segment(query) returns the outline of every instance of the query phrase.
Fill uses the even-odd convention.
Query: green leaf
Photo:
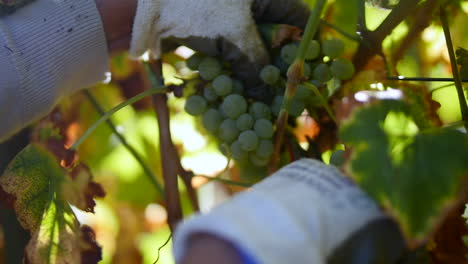
[[[334,15],[331,22],[336,26],[345,32],[349,34],[354,34],[357,30],[357,26],[358,10],[359,0],[336,0],[333,5],[334,9]]]
[[[29,263],[81,263],[81,259],[85,256],[85,251],[99,251],[97,244],[89,238],[80,226],[70,206],[70,202],[83,210],[92,211],[94,205],[93,196],[103,196],[103,191],[99,185],[91,181],[91,176],[83,165],[77,165],[74,169],[68,170],[61,167],[54,155],[44,147],[38,144],[33,144],[28,146],[14,158],[6,170],[4,175],[0,178],[0,187],[9,195],[14,198],[14,209],[22,226],[32,234],[26,249],[26,258]],[[92,261],[86,263],[97,263],[99,257]]]
[[[340,132],[341,139],[353,150],[350,166],[351,172],[361,186],[373,197],[393,211],[402,223],[404,231],[412,237],[417,237],[425,234],[428,230],[431,220],[440,213],[444,206],[456,193],[461,175],[468,172],[468,139],[467,135],[456,130],[442,129],[427,130],[420,132],[411,115],[411,107],[402,101],[385,100],[357,110],[353,116],[342,128]]]
[[[462,79],[468,79],[468,50],[466,50],[460,47],[460,48],[457,49],[456,54],[457,60],[457,64],[460,65],[460,75]]]

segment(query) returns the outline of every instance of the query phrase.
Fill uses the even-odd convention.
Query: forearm
[[[0,142],[28,124],[47,114],[62,97],[70,94],[81,88],[87,87],[104,79],[104,75],[108,68],[108,54],[105,35],[99,12],[94,2],[90,0],[59,1],[49,0],[39,0],[18,10],[14,14],[0,18],[0,125]]]
[[[101,16],[109,50],[112,51],[128,50],[131,37],[132,28],[134,17],[136,12],[137,0],[95,0],[99,12]]]

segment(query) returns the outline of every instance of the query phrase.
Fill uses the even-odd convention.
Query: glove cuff
[[[129,52],[130,57],[137,59],[140,57],[150,48],[153,56],[158,58],[160,54],[160,39],[157,26],[157,21],[160,16],[160,0],[138,0],[136,13],[133,26]]]

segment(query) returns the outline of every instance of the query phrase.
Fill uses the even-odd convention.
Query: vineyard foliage
[[[265,90],[256,90],[239,80],[227,62],[182,47],[163,53],[162,64],[143,64],[132,61],[124,54],[113,55],[111,62],[112,80],[65,99],[50,115],[33,125],[25,147],[11,160],[0,161],[5,170],[0,178],[0,199],[5,210],[13,213],[1,217],[12,221],[2,221],[0,239],[17,246],[18,255],[9,254],[0,242],[0,263],[5,256],[13,264],[23,259],[31,263],[152,263],[160,255],[159,263],[172,263],[170,245],[158,252],[157,248],[167,240],[176,221],[207,208],[259,181],[277,168],[300,158],[314,158],[339,167],[399,223],[411,250],[417,249],[435,263],[463,263],[468,252],[462,240],[468,241],[468,209],[464,210],[468,195],[468,113],[463,109],[466,104],[468,72],[468,5],[466,1],[414,0],[328,0],[321,15],[322,19],[304,57],[297,63],[303,30],[287,25],[258,25],[273,61],[260,72],[258,78]],[[19,235],[9,232],[20,227],[27,232],[26,242],[18,247]],[[14,1],[0,2],[0,14],[12,11]],[[105,113],[118,105],[125,107],[104,119]],[[451,32],[452,47],[446,45],[446,30]],[[10,151],[6,145],[0,145],[0,157]],[[444,26],[442,11],[448,14],[448,28]],[[283,111],[289,111],[289,118],[281,125]],[[293,67],[299,67],[300,78],[291,74]],[[306,0],[312,9],[320,0]],[[90,126],[95,129],[81,138]],[[101,117],[102,125],[94,125]]]

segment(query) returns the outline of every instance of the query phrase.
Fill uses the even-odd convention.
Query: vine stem
[[[360,28],[358,29],[363,40],[354,56],[353,63],[358,71],[363,68],[374,55],[383,54],[382,49],[382,43],[387,36],[409,15],[416,9],[422,0],[400,0],[397,5],[375,31],[370,31],[362,25],[366,25],[364,8],[362,0],[360,0],[360,12],[361,13],[359,20]]]
[[[464,124],[466,130],[468,131],[468,108],[466,100],[463,89],[463,87],[456,61],[456,59],[453,47],[449,25],[445,9],[442,6],[440,9],[440,17],[446,41],[446,43],[450,59],[453,75],[460,105],[461,115],[462,115],[462,119],[465,123]]]
[[[121,133],[117,129],[114,123],[109,119],[105,121],[109,127],[121,143],[130,153],[134,158],[140,165],[150,181],[162,196],[164,196],[164,191],[162,185],[158,182],[156,177],[150,168],[136,150],[136,149],[132,147]],[[102,116],[105,114],[105,111],[98,101],[94,96],[88,89],[83,91],[84,94],[99,114]]]
[[[157,94],[152,96],[153,102],[153,108],[157,117],[159,133],[159,146],[165,191],[165,201],[168,214],[168,222],[172,233],[174,233],[178,224],[183,218],[178,180],[178,174],[182,175],[180,161],[177,151],[172,140],[170,125],[170,116],[166,94]],[[155,60],[149,62],[146,66],[148,71],[148,75],[152,86],[164,85],[161,60]],[[188,189],[192,186],[186,184]]]
[[[310,48],[310,44],[319,27],[321,15],[324,9],[327,0],[317,0],[316,4],[311,13],[308,20],[302,40],[299,47],[298,52],[294,61],[289,68],[287,73],[288,79],[283,102],[278,118],[276,122],[277,126],[277,132],[275,138],[275,148],[271,160],[269,168],[272,171],[276,170],[282,143],[282,142],[288,119],[288,110],[299,83],[301,83],[304,79],[304,63],[307,52]]]
[[[77,150],[82,143],[96,130],[98,126],[105,122],[114,114],[123,108],[134,103],[143,99],[148,96],[159,93],[165,93],[166,89],[160,87],[156,87],[145,91],[116,106],[107,112],[99,119],[90,127],[85,132],[72,146],[70,149],[73,150]]]

